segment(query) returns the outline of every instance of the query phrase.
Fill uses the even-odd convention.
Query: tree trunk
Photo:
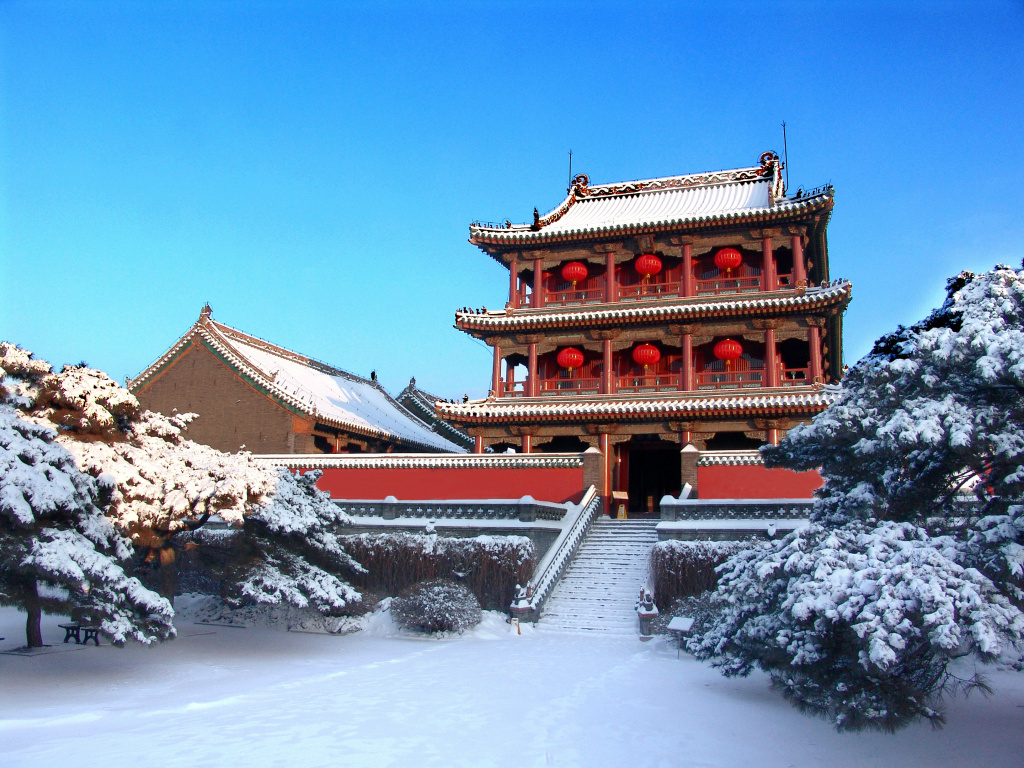
[[[41,604],[38,593],[38,585],[36,581],[32,580],[28,589],[25,604],[27,614],[26,631],[26,640],[28,648],[38,648],[43,646],[41,631]]]
[[[159,557],[160,568],[159,593],[173,605],[176,588],[176,574],[177,566],[174,548],[168,547],[160,550]]]

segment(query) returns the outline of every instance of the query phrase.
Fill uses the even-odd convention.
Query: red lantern
[[[573,261],[564,265],[561,270],[561,277],[574,285],[579,281],[585,280],[588,275],[588,270],[585,264],[577,261]]]
[[[642,365],[646,368],[647,366],[656,364],[661,359],[661,354],[657,347],[647,343],[644,343],[634,348],[632,354],[633,360],[638,364]]]
[[[635,265],[636,271],[646,279],[660,272],[662,268],[662,261],[655,254],[644,254],[637,258]]]
[[[743,350],[741,344],[734,340],[726,338],[718,342],[712,350],[716,358],[724,361],[728,369],[733,361],[741,357]]]
[[[561,349],[557,356],[557,362],[560,366],[569,370],[580,366],[584,360],[584,354],[579,350],[572,347]]]
[[[731,248],[725,248],[718,251],[714,258],[714,264],[721,270],[725,270],[728,276],[732,269],[737,268],[742,264],[742,256],[738,250]]]

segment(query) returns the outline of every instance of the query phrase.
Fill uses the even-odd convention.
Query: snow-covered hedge
[[[482,613],[480,605],[473,593],[462,584],[446,579],[436,579],[416,584],[404,590],[402,594],[391,601],[390,610],[396,622],[404,628],[433,633],[438,632],[460,632],[476,625],[481,621]]]
[[[699,595],[708,590],[714,590],[718,584],[718,576],[715,569],[734,553],[758,546],[756,541],[702,541],[669,540],[656,543],[651,554],[651,572],[654,582],[656,601],[660,610],[666,610],[678,599]]]
[[[513,597],[516,584],[525,584],[535,569],[537,556],[535,545],[526,537],[484,535],[470,538],[442,537],[432,534],[361,534],[340,537],[341,545],[350,556],[364,566],[366,573],[354,575],[351,581],[366,589],[394,596],[417,582],[440,578],[458,578],[473,592],[485,609],[506,610]]]

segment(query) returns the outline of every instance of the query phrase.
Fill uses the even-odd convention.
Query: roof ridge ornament
[[[771,177],[771,184],[769,188],[769,205],[773,206],[780,200],[784,198],[786,189],[783,177],[781,171],[785,168],[785,164],[780,160],[779,155],[775,152],[770,150],[761,154],[759,161],[761,168],[761,175]]]

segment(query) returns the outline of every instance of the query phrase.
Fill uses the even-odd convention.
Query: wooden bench
[[[677,641],[677,658],[678,658],[686,636],[691,632],[694,623],[694,619],[690,617],[673,617],[669,623],[667,629],[673,634]]]
[[[98,627],[83,626],[76,623],[58,624],[58,626],[65,630],[65,637],[63,642],[67,643],[70,639],[74,638],[76,644],[86,644],[91,639],[97,647],[99,643],[98,635],[99,629]]]

